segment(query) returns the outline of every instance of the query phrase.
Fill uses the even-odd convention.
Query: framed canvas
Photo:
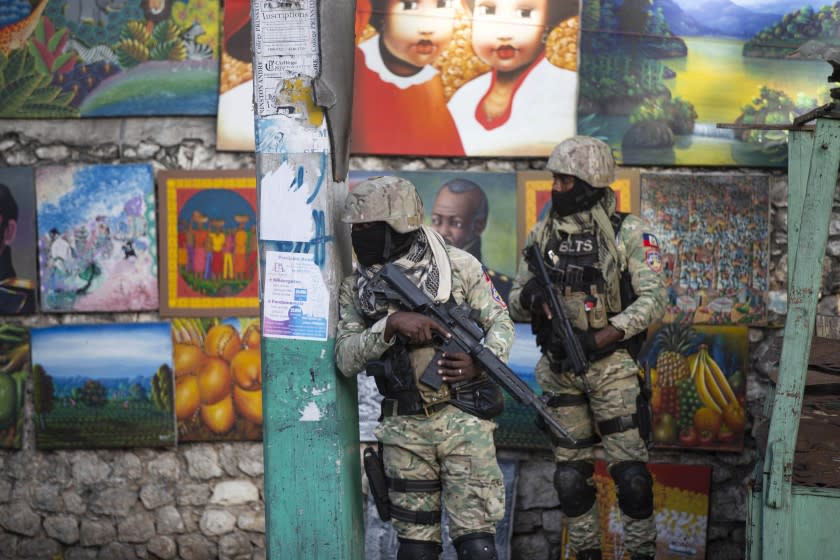
[[[653,419],[653,445],[657,448],[702,449],[718,451],[740,451],[744,445],[746,385],[749,357],[748,327],[744,326],[715,326],[671,323],[650,328],[647,341],[638,357],[639,365],[649,373]]]
[[[179,441],[261,441],[263,420],[260,339],[260,323],[258,318],[182,318],[172,318],[173,361],[175,377],[175,409]]]
[[[219,0],[173,0],[154,2],[142,0],[6,0],[0,29],[4,36],[4,55],[8,58],[0,88],[0,118],[53,118],[166,115],[214,115],[217,107],[219,48]]]
[[[577,133],[604,138],[615,150],[619,162],[630,165],[787,167],[787,133],[783,130],[717,128],[719,123],[779,125],[792,122],[794,118],[830,101],[827,79],[832,69],[824,60],[836,43],[836,2],[815,0],[735,0],[724,4],[689,0],[677,0],[662,6],[650,1],[582,0]]]
[[[472,172],[449,170],[428,171],[351,171],[349,178],[350,190],[363,179],[379,175],[399,175],[414,184],[423,202],[424,210],[424,223],[442,235],[447,243],[470,253],[481,261],[502,298],[506,301],[515,274],[518,258],[515,245],[515,238],[511,235],[516,223],[516,176],[512,173]]]
[[[577,87],[577,48],[579,28],[579,3],[541,0],[529,8],[526,16],[514,7],[485,10],[478,2],[472,11],[468,2],[436,2],[427,0],[403,4],[376,0],[360,0],[357,4],[353,122],[351,148],[354,153],[372,154],[446,156],[546,156],[558,141],[575,134],[575,110]],[[404,30],[415,30],[416,38]]]
[[[552,176],[550,171],[519,171],[517,175],[517,198],[518,216],[517,221],[518,247],[521,252],[528,234],[537,222],[550,207],[552,183]],[[621,212],[639,215],[640,205],[640,170],[636,168],[616,167],[616,179],[610,186],[616,196],[616,209]]]
[[[692,465],[652,463],[648,466],[654,481],[654,515],[657,531],[655,558],[671,560],[705,559],[708,529],[712,468],[708,465]],[[594,475],[599,509],[601,537],[601,548],[604,560],[626,560],[631,556],[625,547],[621,519],[622,515],[618,505],[615,485],[604,461],[598,459]],[[561,560],[573,560],[575,556],[568,543],[568,520],[564,517],[561,535]]]
[[[0,315],[31,314],[37,312],[37,236],[35,214],[35,196],[34,169],[25,167],[0,168]]]
[[[0,448],[21,449],[24,424],[24,407],[26,396],[26,386],[31,368],[29,330],[24,326],[9,322],[0,323]],[[49,398],[42,398],[44,392],[34,392],[33,397],[35,409],[37,413],[52,404]]]
[[[35,429],[36,445],[39,449],[142,447],[174,446],[176,438],[173,404],[172,347],[169,322],[62,325],[31,329],[34,392],[42,403],[50,402],[50,406],[36,407]]]
[[[158,194],[162,220],[160,249],[161,257],[160,289],[161,293],[161,316],[182,316],[257,315],[259,311],[258,246],[256,227],[256,173],[252,170],[230,171],[165,171],[158,174]]]
[[[221,69],[217,123],[217,149],[232,151],[255,151],[255,133],[254,126],[251,39],[251,2],[247,0],[225,0],[224,5],[224,16],[221,52]]]
[[[153,170],[148,164],[117,165],[48,166],[36,168],[36,187],[40,276],[41,310],[51,312],[87,312],[150,311],[158,308],[157,265],[157,236]]]
[[[641,212],[659,241],[668,297],[664,322],[765,325],[768,317],[769,289],[770,177],[766,175],[741,175],[685,173],[644,173],[641,177]]]

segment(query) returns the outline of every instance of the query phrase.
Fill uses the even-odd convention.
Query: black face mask
[[[370,227],[351,231],[351,242],[358,261],[363,266],[367,267],[377,264],[383,264],[401,255],[410,248],[414,237],[413,232],[399,234],[384,222],[375,222]]]
[[[573,186],[569,191],[563,192],[552,190],[552,211],[560,217],[568,216],[575,213],[592,208],[603,196],[606,190],[602,188],[597,189],[575,177]]]

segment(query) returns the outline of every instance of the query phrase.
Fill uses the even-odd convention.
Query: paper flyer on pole
[[[305,253],[292,253],[267,251],[265,255],[266,263],[262,318],[263,336],[270,338],[301,339],[326,341],[329,309],[329,293],[323,279],[321,269],[314,263],[314,255]]]

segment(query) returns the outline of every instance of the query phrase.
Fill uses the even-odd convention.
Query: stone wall
[[[265,554],[262,447],[256,443],[185,444],[173,449],[92,450],[41,452],[34,449],[31,414],[28,410],[23,450],[0,452],[0,557],[5,558],[161,558],[263,558]],[[158,169],[227,169],[255,167],[254,155],[215,152],[215,118],[152,118],[148,119],[94,119],[74,121],[0,121],[0,166],[36,166],[53,164],[150,162]],[[754,464],[755,440],[749,435],[743,453],[653,453],[653,461],[713,465],[708,557],[722,560],[744,557],[746,481]],[[506,456],[521,460],[511,558],[537,560],[559,557],[561,514],[552,484],[553,464],[547,454],[501,452]],[[473,171],[511,171],[542,168],[544,161],[523,159],[513,161],[468,159],[352,158],[351,168],[409,170],[452,168]],[[754,418],[761,415],[767,376],[779,354],[772,342],[780,333],[778,329],[750,329],[753,366],[748,383],[749,432],[755,428]],[[782,288],[786,272],[786,177],[775,170],[772,194],[772,275],[775,288]],[[22,320],[27,325],[85,322],[157,320],[156,313],[132,314],[40,315]],[[827,253],[823,294],[830,294],[840,286],[840,215],[833,216]],[[821,311],[836,314],[837,298],[826,296],[821,303]],[[755,173],[749,170],[731,170],[735,173]]]

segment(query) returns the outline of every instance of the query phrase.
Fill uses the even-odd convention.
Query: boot
[[[588,549],[584,550],[575,552],[576,560],[602,560],[602,554],[600,549]]]

